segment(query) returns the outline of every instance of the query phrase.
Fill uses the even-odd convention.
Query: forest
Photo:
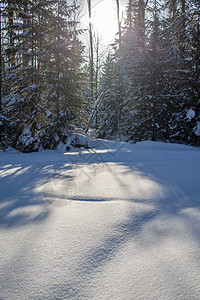
[[[0,149],[11,147],[23,152],[31,152],[43,149],[56,149],[60,142],[64,144],[77,127],[86,132],[92,128],[98,138],[136,142],[146,140],[170,142],[200,146],[200,0],[127,0],[123,17],[120,10],[120,0],[112,0],[115,8],[117,24],[115,39],[105,52],[101,52],[97,34],[94,30],[92,22],[93,6],[95,1],[63,0],[6,0],[0,2],[0,38],[1,42],[0,53]],[[86,27],[80,22],[84,1],[89,22]],[[83,35],[88,35],[88,40],[84,42]]]

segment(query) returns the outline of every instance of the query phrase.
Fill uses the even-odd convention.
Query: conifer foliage
[[[59,141],[66,138],[69,122],[78,116],[81,105],[81,88],[80,84],[83,74],[81,68],[83,60],[82,58],[83,46],[77,37],[82,31],[77,29],[77,22],[75,17],[79,8],[74,4],[66,4],[69,2],[62,0],[24,0],[20,1],[14,0],[7,0],[2,2],[1,7],[1,132],[1,144],[9,145],[13,146],[22,151],[30,151],[37,150],[41,145],[45,148],[55,148]]]
[[[139,141],[148,139],[153,140],[159,140],[199,145],[200,108],[199,87],[199,43],[200,7],[198,1],[176,0],[170,1],[148,0],[128,0],[127,4],[125,25],[122,34],[120,51],[117,47],[117,42],[113,51],[112,64],[109,57],[105,63],[102,79],[103,88],[109,91],[102,105],[102,115],[99,131],[101,136],[103,131],[105,136],[110,137],[110,132],[103,130],[109,125],[112,130],[112,137],[118,137],[120,127],[120,134],[127,140]],[[120,109],[120,116],[118,120],[118,126],[115,126],[116,122],[115,110]],[[112,84],[110,81],[111,77],[108,70],[112,70]],[[105,115],[106,110],[111,112]],[[120,74],[121,79],[117,82]],[[120,97],[118,92],[120,86]]]
[[[198,0],[127,0],[125,19],[120,19],[120,0],[115,0],[117,25],[116,32],[116,40],[109,52],[105,57],[100,77],[99,40],[95,48],[92,21],[93,8],[98,6],[99,1],[61,0],[3,0],[0,4],[0,55],[1,59],[0,68],[0,148],[11,146],[23,152],[37,151],[40,147],[55,149],[61,141],[65,143],[72,127],[76,124],[84,125],[94,105],[94,127],[98,136],[102,138],[116,138],[135,142],[145,140],[158,140],[190,144],[200,146],[200,5]],[[84,54],[84,47],[78,36],[84,31],[79,29],[79,16],[80,8],[78,4],[84,3],[89,13],[88,35],[91,47]],[[97,106],[98,95],[104,95]],[[84,62],[83,55],[88,56],[88,61]]]

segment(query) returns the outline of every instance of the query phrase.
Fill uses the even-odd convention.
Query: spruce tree
[[[39,1],[4,1],[4,18],[5,22],[4,31],[5,34],[4,43],[5,78],[7,83],[7,90],[4,99],[4,108],[5,115],[10,119],[10,139],[13,145],[23,151],[31,151],[38,148],[41,143],[46,147],[56,147],[59,139],[64,139],[61,132],[59,136],[57,136],[61,127],[67,127],[68,122],[74,118],[79,112],[81,104],[80,96],[81,92],[80,83],[83,73],[81,67],[83,62],[82,57],[83,47],[77,36],[83,31],[77,29],[76,22],[74,18],[78,8],[76,5],[68,5],[65,1],[57,0],[51,1],[47,0]]]

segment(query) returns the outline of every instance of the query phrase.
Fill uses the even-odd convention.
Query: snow
[[[200,136],[200,122],[198,122],[194,132],[196,136]]]
[[[31,132],[30,127],[28,127],[24,129],[22,133],[19,137],[19,142],[25,145],[26,146],[30,145],[34,140],[35,139],[31,136]]]
[[[50,111],[46,109],[46,116],[47,118],[51,116],[51,115]]]
[[[180,52],[179,45],[178,44],[174,44],[172,48],[172,53],[177,56],[179,56]]]
[[[53,151],[49,150],[38,153],[24,154],[12,151],[0,152],[0,270],[0,300],[46,299],[135,299],[150,300],[161,299],[196,300],[200,299],[200,187],[199,183],[200,173],[200,149],[182,145],[146,141],[135,144],[99,141],[98,148],[79,150],[72,149],[68,152]]]
[[[190,109],[188,110],[186,115],[189,120],[193,119],[195,116],[195,111],[192,109]]]
[[[33,91],[38,87],[34,84],[31,85],[21,90],[21,93],[28,91],[29,92]]]
[[[0,119],[4,120],[8,120],[4,115],[0,114]]]
[[[25,135],[31,135],[31,132],[30,127],[28,127],[24,129],[22,134]]]
[[[7,96],[3,97],[3,103],[8,104],[8,102],[10,106],[14,105],[15,103],[23,101],[24,100],[20,98],[19,95],[17,95],[10,93],[12,94],[10,94]]]
[[[92,139],[88,136],[82,134],[76,133],[72,133],[70,137],[72,144],[76,144],[91,148],[97,148],[101,146],[102,142],[102,140],[98,139]]]

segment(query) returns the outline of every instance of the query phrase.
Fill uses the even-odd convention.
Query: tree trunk
[[[182,12],[183,24],[183,28],[185,28],[185,0],[182,0],[181,3]]]
[[[10,66],[14,66],[15,64],[15,55],[13,51],[14,45],[14,37],[13,20],[14,18],[13,5],[12,1],[9,0],[8,3],[8,20],[9,26],[8,30],[9,34],[9,46],[11,47],[10,62]]]
[[[92,18],[91,5],[91,0],[88,0],[88,5],[89,21],[89,32],[90,48],[90,81],[91,97],[93,101],[94,93],[94,63],[94,59],[93,42],[92,27],[92,23],[91,16]]]
[[[158,15],[157,4],[157,0],[154,0],[154,21],[153,44],[153,52],[154,64],[153,81],[153,93],[155,97],[157,94],[157,85],[158,77],[157,60],[157,52],[158,36],[159,28]]]
[[[200,76],[200,16],[198,16],[197,29],[197,45],[196,50],[197,48],[196,53],[196,80],[198,83]]]
[[[119,0],[116,0],[117,6],[117,15],[118,27],[119,41],[119,49],[121,52],[121,26],[120,17],[120,13]]]
[[[170,5],[169,10],[170,8],[170,16],[173,20],[175,18],[177,10],[177,0],[171,0],[169,4]]]
[[[56,92],[57,96],[56,103],[56,109],[57,121],[59,117],[59,110],[60,94],[60,81],[59,83],[60,77],[60,27],[59,23],[60,11],[60,0],[58,3],[58,9],[57,14],[58,20],[57,35],[58,33],[57,40],[58,41],[57,48],[57,60],[56,64],[57,72],[57,83]]]
[[[97,100],[98,96],[98,85],[99,69],[99,38],[97,35],[96,48],[96,63],[95,78],[95,100]]]
[[[0,114],[2,110],[2,41],[1,26],[1,2],[0,5]],[[0,137],[1,139],[1,135]]]
[[[23,18],[23,35],[24,33],[23,40],[22,61],[23,67],[26,67],[28,63],[28,59],[26,54],[27,52],[27,38],[25,36],[26,31],[27,33],[28,19],[27,21],[28,8],[28,4],[25,2],[23,2],[23,9],[24,13]]]
[[[2,67],[2,39],[1,24],[2,21],[1,16],[2,11],[1,10],[1,2],[0,5],[0,115],[2,112],[2,74],[3,76]],[[0,123],[0,144],[2,140],[2,126]]]
[[[97,35],[96,48],[96,63],[95,78],[95,101],[97,100],[98,96],[98,85],[99,69],[99,38]],[[95,127],[97,131],[98,128],[98,112],[96,112],[96,118]]]
[[[185,4],[185,0],[181,0],[181,9],[182,25],[182,42],[184,43],[186,35],[186,16],[185,14],[186,12],[185,7],[186,9]]]
[[[148,3],[148,0],[146,2],[143,0],[139,0],[138,15],[138,26],[139,40],[139,44],[140,46],[144,46],[145,40],[145,13],[146,7]]]

